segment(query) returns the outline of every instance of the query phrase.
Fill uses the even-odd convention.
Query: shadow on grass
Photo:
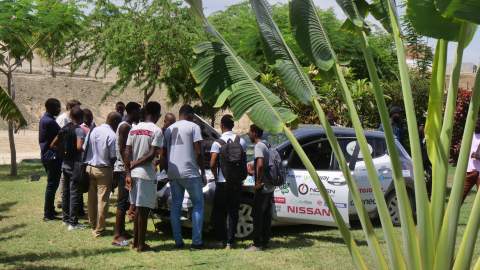
[[[7,212],[14,206],[18,203],[17,201],[13,201],[11,202],[1,203],[0,206],[0,221],[4,219],[10,218],[14,216],[3,215],[2,212]]]
[[[0,255],[0,263],[9,266],[11,266],[17,269],[75,269],[73,268],[52,268],[44,266],[38,266],[38,268],[29,268],[31,267],[35,267],[37,266],[24,265],[27,263],[40,262],[44,260],[67,259],[78,257],[87,257],[99,255],[127,252],[129,249],[107,248],[103,248],[99,249],[87,249],[75,250],[64,252],[30,252],[19,254],[12,255],[1,252]]]
[[[13,181],[24,180],[29,181],[33,175],[44,176],[46,175],[44,168],[42,164],[39,160],[27,160],[22,162],[18,164],[18,176],[9,176],[10,170],[10,165],[0,165],[0,181]]]
[[[0,235],[2,235],[13,232],[17,230],[22,228],[27,227],[27,224],[23,223],[19,224],[12,225],[4,228],[2,228],[0,230]]]

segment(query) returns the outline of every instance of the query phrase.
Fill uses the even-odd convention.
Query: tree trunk
[[[29,59],[29,73],[32,74],[33,72],[32,64],[33,60],[33,58]]]
[[[53,56],[52,54],[50,61],[51,61],[51,75],[54,79],[56,77],[55,68],[54,70],[55,59],[54,61],[55,57],[55,52],[53,52]]]
[[[212,112],[211,117],[211,126],[214,127],[215,127],[216,117],[216,112],[214,112],[216,111]]]
[[[10,149],[11,159],[10,165],[11,163],[10,174],[12,176],[17,176],[17,171],[16,154],[16,150],[14,136],[14,124],[12,121],[8,121],[8,133]],[[13,101],[15,100],[15,93],[13,88],[12,87],[12,74],[11,70],[9,70],[7,76],[7,89],[8,93]]]
[[[156,84],[154,84],[150,90],[145,90],[144,93],[144,97],[143,104],[145,107],[147,103],[154,93],[156,88]]]

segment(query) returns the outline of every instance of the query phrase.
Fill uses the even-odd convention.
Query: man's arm
[[[217,165],[218,153],[215,152],[211,152],[210,166],[212,174],[213,174],[214,178],[214,179],[218,179],[218,167]]]
[[[126,143],[128,136],[129,133],[131,129],[131,126],[125,124],[121,126],[120,127],[118,132],[119,134],[118,138],[119,154],[120,152],[122,156],[122,160],[125,160],[125,155],[124,157],[126,147]]]
[[[131,189],[132,182],[131,175],[130,165],[131,161],[130,158],[132,151],[132,147],[133,146],[127,145],[123,154],[123,159],[125,170],[126,175],[125,180],[125,187],[129,192]]]
[[[194,143],[194,147],[195,151],[197,164],[199,165],[201,172],[202,177],[204,182],[206,181],[205,172],[204,161],[202,151],[201,141],[198,141]]]
[[[152,162],[155,156],[156,157],[160,152],[159,153],[160,149],[159,147],[151,147],[148,153],[147,153],[139,159],[134,161],[131,161],[130,164],[130,169],[132,169],[147,162]]]
[[[257,190],[261,189],[263,181],[264,171],[264,159],[263,157],[261,158],[257,158],[256,160],[256,164],[255,173],[256,171],[255,180],[255,189]]]

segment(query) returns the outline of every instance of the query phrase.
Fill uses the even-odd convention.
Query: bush
[[[454,127],[452,137],[452,142],[450,152],[450,162],[454,164],[457,162],[460,150],[462,138],[464,130],[467,115],[472,93],[471,91],[464,89],[459,89],[456,105],[456,109],[454,119]]]

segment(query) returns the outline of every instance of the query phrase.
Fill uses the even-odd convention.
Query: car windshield
[[[273,147],[282,143],[286,141],[287,137],[282,133],[276,134],[265,133],[261,138]],[[254,146],[247,134],[245,134],[241,137],[246,141],[247,145],[247,160],[248,162],[253,161],[254,155]]]

